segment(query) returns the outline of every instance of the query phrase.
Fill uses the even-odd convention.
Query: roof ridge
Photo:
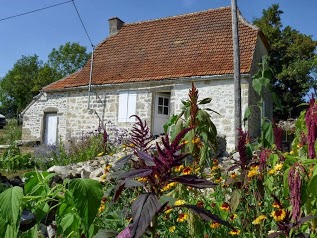
[[[246,20],[246,19],[242,14],[240,10],[238,8],[238,18],[242,23],[251,28],[258,31],[261,29],[255,25],[254,25]]]
[[[226,6],[222,7],[210,9],[205,10],[201,11],[194,12],[182,14],[173,16],[169,16],[165,17],[152,19],[148,20],[144,20],[130,23],[124,23],[124,26],[135,25],[145,23],[158,21],[163,20],[167,20],[175,18],[179,18],[188,16],[202,14],[202,13],[211,12],[224,9],[231,8],[230,6]]]

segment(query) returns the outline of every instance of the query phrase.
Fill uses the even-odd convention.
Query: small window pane
[[[169,99],[168,98],[164,98],[164,106],[168,106],[169,102]]]
[[[168,115],[168,107],[164,107],[164,114],[167,115]]]
[[[159,100],[158,105],[163,105],[163,98],[161,97],[159,97]]]
[[[162,106],[158,106],[158,114],[163,114],[163,107]]]

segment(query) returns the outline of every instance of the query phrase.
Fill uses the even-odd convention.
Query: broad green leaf
[[[5,234],[4,238],[13,238],[17,237],[18,231],[15,227],[16,226],[11,225],[7,225]]]
[[[62,227],[63,235],[66,237],[74,231],[78,231],[80,223],[80,220],[76,214],[72,213],[68,213],[62,218],[60,224],[58,224]]]
[[[231,212],[234,213],[238,206],[240,202],[241,194],[240,190],[237,189],[233,191],[232,194],[230,201],[230,204]]]
[[[24,190],[25,194],[32,195],[41,195],[45,196],[50,189],[49,184],[48,184],[51,178],[55,176],[57,174],[46,172],[30,172],[25,174],[25,183]]]
[[[15,227],[18,222],[19,222],[20,210],[20,206],[21,200],[23,196],[23,189],[20,187],[13,187],[6,190],[0,194],[0,216],[5,218],[6,222],[14,227]]]
[[[267,148],[273,145],[274,143],[274,139],[273,128],[272,123],[266,120],[265,120],[262,125],[263,141],[263,147]]]
[[[178,115],[172,115],[164,125],[163,127],[164,129],[165,134],[167,134],[168,128],[172,125],[173,125],[177,122],[178,118]]]
[[[308,185],[308,189],[311,194],[315,197],[317,197],[317,175],[313,176]]]
[[[69,184],[69,188],[73,196],[74,205],[77,209],[80,217],[85,227],[86,231],[86,235],[88,235],[89,228],[95,218],[99,208],[103,194],[102,186],[99,182],[91,179],[85,179],[81,178],[72,180]]]

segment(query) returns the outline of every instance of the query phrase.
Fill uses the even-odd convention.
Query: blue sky
[[[14,63],[24,55],[30,55],[37,54],[41,60],[46,61],[48,55],[52,49],[68,42],[77,42],[82,45],[86,46],[88,51],[91,51],[90,43],[82,26],[72,2],[59,6],[8,20],[0,21],[0,77],[3,77],[13,67]],[[95,46],[108,36],[108,19],[115,16],[128,23],[159,18],[200,11],[230,5],[232,0],[114,0],[75,0],[75,3],[93,43]],[[317,7],[317,1],[313,0],[237,0],[239,8],[246,19],[250,22],[255,18],[261,16],[262,10],[267,8],[274,3],[280,3],[280,9],[284,12],[282,19],[284,26],[289,25],[294,28],[305,34],[312,35],[314,40],[317,40],[317,21],[315,15]],[[0,15],[0,19],[33,10],[64,2],[67,0],[1,0]]]

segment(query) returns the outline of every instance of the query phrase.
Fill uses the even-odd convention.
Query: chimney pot
[[[110,36],[117,34],[119,30],[123,27],[124,23],[122,20],[117,17],[113,17],[108,20],[109,22],[109,32]]]

